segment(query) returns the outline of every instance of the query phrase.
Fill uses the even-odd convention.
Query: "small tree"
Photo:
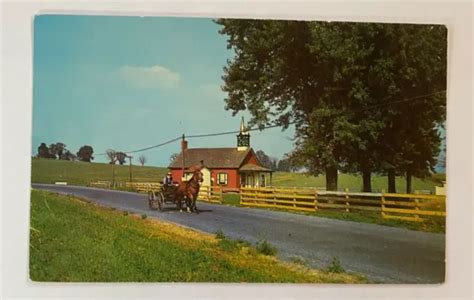
[[[170,163],[173,163],[179,155],[179,153],[173,153],[170,157]]]
[[[269,156],[262,150],[258,150],[256,153],[256,155],[259,161],[265,168],[272,169],[276,169],[276,165],[277,165],[276,159]]]
[[[282,159],[278,161],[278,165],[277,169],[278,171],[289,172],[291,171],[291,163],[289,159],[287,158],[282,158]]]
[[[50,158],[57,159],[55,158],[61,159],[61,158],[66,151],[66,146],[64,143],[58,142],[56,143],[50,144],[49,148]]]
[[[70,150],[66,150],[61,156],[61,157],[58,158],[61,160],[66,160],[73,161],[77,160],[77,156],[69,151]]]
[[[141,165],[142,165],[143,167],[146,162],[147,161],[145,156],[144,155],[140,155],[139,158],[138,158]]]
[[[91,146],[85,145],[81,147],[77,153],[78,158],[82,161],[86,162],[90,162],[95,158],[92,156],[93,152],[93,148]]]
[[[116,152],[116,160],[120,163],[118,164],[123,165],[126,161],[127,155],[123,152]]]
[[[50,158],[50,153],[48,148],[46,144],[45,143],[41,143],[41,144],[38,148],[38,152],[37,157],[40,158]]]
[[[115,164],[117,160],[116,153],[116,151],[112,149],[108,149],[107,151],[106,149],[106,154],[109,160],[110,165],[111,164]]]

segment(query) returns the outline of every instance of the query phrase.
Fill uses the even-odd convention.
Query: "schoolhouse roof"
[[[269,172],[273,172],[272,170],[259,165],[251,164],[245,164],[238,170],[243,171],[252,171]]]
[[[254,151],[250,148],[244,151],[238,151],[237,148],[189,148],[184,151],[185,161],[185,168],[200,164],[202,160],[204,166],[211,169],[218,168],[239,168],[242,164],[249,153]],[[177,169],[182,167],[182,153],[179,153],[175,160],[168,167],[172,169]]]

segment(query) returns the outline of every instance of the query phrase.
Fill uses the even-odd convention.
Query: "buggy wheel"
[[[164,207],[164,197],[162,193],[161,192],[157,192],[155,196],[157,205],[159,210],[162,211],[163,211]]]
[[[158,207],[155,194],[153,191],[149,191],[148,193],[148,197],[149,207],[151,210],[157,210],[158,208]]]

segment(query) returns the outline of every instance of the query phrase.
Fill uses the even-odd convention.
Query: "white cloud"
[[[166,68],[159,65],[149,66],[151,67],[130,66],[126,65],[118,68],[118,74],[120,78],[124,80],[128,83],[136,87],[141,88],[172,88],[178,85],[180,81],[180,74],[172,71]]]

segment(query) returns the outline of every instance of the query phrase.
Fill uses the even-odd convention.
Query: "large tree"
[[[93,151],[94,152],[92,147],[88,145],[85,145],[81,147],[77,153],[78,158],[82,161],[86,162],[90,162],[94,159],[93,155]]]
[[[441,143],[439,128],[444,122],[446,117],[446,94],[447,48],[447,32],[445,26],[425,25],[384,25],[382,30],[378,31],[379,39],[383,42],[377,49],[378,63],[374,71],[377,75],[377,79],[373,81],[373,89],[383,91],[381,103],[393,103],[382,108],[384,113],[381,117],[384,121],[384,126],[379,135],[378,144],[381,149],[380,154],[382,160],[395,167],[389,170],[389,192],[395,192],[395,182],[394,169],[407,177],[407,192],[411,192],[411,179],[413,175],[422,177],[434,170]]]
[[[232,110],[234,114],[241,110],[249,110],[252,116],[251,125],[281,124],[285,128],[292,122],[296,128],[296,147],[293,153],[293,159],[314,174],[326,173],[326,186],[328,190],[337,189],[337,171],[362,172],[364,180],[364,190],[370,190],[370,174],[375,171],[379,172],[386,163],[399,168],[407,163],[399,157],[401,151],[411,148],[399,145],[392,137],[405,140],[392,125],[402,113],[409,119],[404,126],[419,115],[405,113],[407,109],[394,103],[402,98],[418,96],[422,93],[432,93],[444,87],[439,84],[445,74],[443,50],[446,42],[444,26],[432,26],[384,24],[241,20],[221,19],[216,22],[222,26],[220,33],[228,36],[228,47],[234,50],[235,56],[224,69],[224,91],[228,93],[226,108]],[[429,118],[425,125],[418,121],[417,126],[428,126],[421,131],[429,131],[439,118],[439,111],[443,111],[442,102],[426,97],[434,101],[423,101],[426,108],[423,115]],[[430,146],[436,147],[436,136],[432,136]],[[409,87],[410,80],[417,87]],[[417,40],[420,35],[431,35]],[[426,74],[430,70],[435,74]],[[412,147],[419,147],[417,142]]]

